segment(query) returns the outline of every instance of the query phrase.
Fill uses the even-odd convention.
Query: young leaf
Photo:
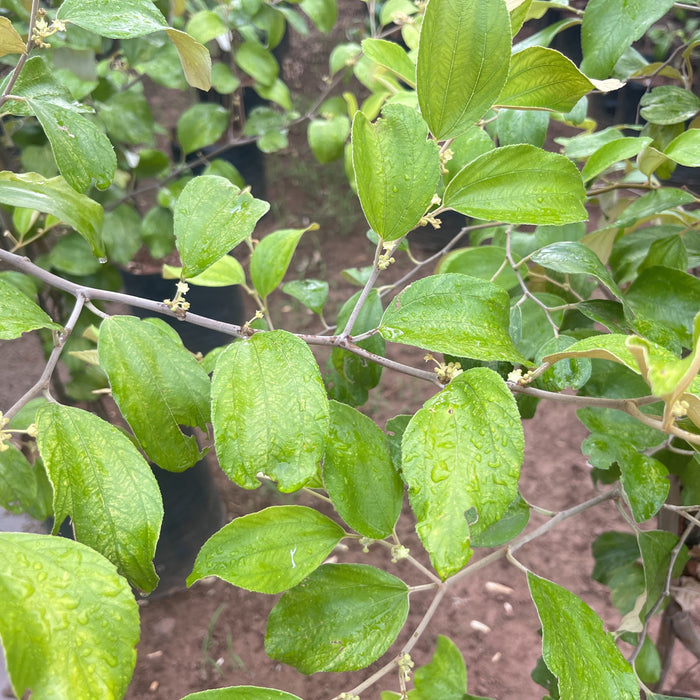
[[[277,78],[279,73],[279,66],[276,59],[271,52],[256,41],[245,41],[238,46],[234,55],[234,59],[239,68],[264,86],[269,86],[273,84]]]
[[[158,8],[149,0],[111,0],[107,3],[103,0],[66,0],[61,5],[56,15],[57,19],[72,23],[99,35],[115,39],[123,39],[143,36],[168,27],[167,23]]]
[[[518,285],[518,278],[510,265],[503,266],[506,254],[506,249],[498,246],[488,245],[460,249],[452,251],[442,258],[435,272],[440,274],[451,273],[458,273],[481,279],[492,281],[503,289],[508,290]],[[501,270],[497,277],[494,276]]]
[[[512,108],[523,107],[546,109],[563,112],[569,112],[582,97],[595,87],[582,72],[581,73],[572,61],[557,51],[539,46],[533,46],[514,54],[511,60],[510,70],[506,84],[497,99],[498,105]]]
[[[471,546],[476,547],[497,547],[509,542],[522,532],[529,522],[530,508],[526,501],[518,494],[501,518],[482,532],[471,534]]]
[[[340,516],[357,532],[372,539],[381,539],[390,535],[400,514],[403,501],[403,483],[389,456],[383,432],[372,420],[350,406],[333,401],[330,404],[330,425],[323,465],[323,482],[334,505]]]
[[[241,191],[227,179],[217,176],[199,176],[189,181],[178,198],[174,214],[174,228],[177,248],[182,259],[185,277],[196,276],[220,259],[252,233],[258,220],[269,210],[269,203],[253,198],[249,192]]]
[[[346,671],[364,668],[380,657],[393,643],[404,624],[409,610],[408,588],[400,579],[371,566],[352,564],[325,564],[315,571],[303,582],[283,595],[269,616],[265,644],[266,653],[272,658],[291,665],[306,674],[322,671]]]
[[[397,104],[385,106],[382,117],[373,125],[361,111],[356,112],[352,132],[352,156],[358,193],[363,210],[371,228],[385,241],[396,240],[418,225],[430,205],[440,177],[440,162],[438,144],[428,138],[427,126],[415,109]]]
[[[188,34],[172,28],[168,28],[164,30],[176,48],[187,83],[191,86],[207,92],[211,87],[211,72],[212,68],[211,57],[207,49]]]
[[[678,164],[689,167],[700,167],[700,129],[694,128],[685,131],[671,141],[665,149],[664,154]]]
[[[202,273],[193,277],[186,278],[187,282],[196,286],[217,287],[221,287],[245,284],[245,273],[240,263],[232,256],[226,255],[213,264]],[[162,274],[164,279],[180,279],[183,268],[168,265],[164,265]]]
[[[310,508],[299,506],[277,506],[237,518],[210,537],[200,550],[191,573],[187,580],[188,587],[205,576],[217,576],[230,583],[245,589],[269,594],[275,594],[292,588],[317,569],[345,534],[343,529],[327,517]]]
[[[390,341],[417,346],[429,350],[482,360],[502,360],[520,363],[525,361],[514,346],[509,334],[509,300],[506,291],[492,283],[460,274],[450,273],[424,278],[410,285],[389,304],[381,320],[380,331],[383,337]]]
[[[445,140],[459,135],[481,118],[497,99],[506,81],[511,57],[511,31],[508,10],[504,0],[431,0],[426,9],[421,31],[416,74],[418,98],[422,115],[436,139]]]
[[[298,489],[316,474],[323,452],[324,441],[328,431],[329,407],[316,359],[302,340],[283,330],[256,334],[229,346],[218,358],[212,382],[212,414],[217,454],[222,468],[231,479],[242,487],[251,489],[260,486],[256,475],[260,472],[277,481],[281,491],[290,492]]]
[[[102,258],[106,255],[101,236],[104,214],[102,206],[86,196],[77,192],[60,176],[48,179],[37,173],[24,173],[18,174],[4,170],[0,175],[0,203],[28,208],[54,215],[57,219],[70,225],[88,241],[96,257]]]
[[[634,672],[617,647],[611,635],[604,631],[602,620],[580,598],[561,587],[528,571],[528,584],[542,624],[543,636],[543,655],[546,665],[558,679],[561,697],[565,699],[599,698],[603,697],[621,700],[639,700],[639,688]]]
[[[23,333],[42,328],[46,328],[54,330],[60,330],[61,326],[53,322],[49,316],[34,302],[12,284],[0,278],[0,339],[5,340],[19,338]]]
[[[449,183],[444,194],[444,205],[469,216],[515,224],[561,224],[586,221],[587,215],[584,205],[585,192],[579,171],[569,159],[559,154],[547,152],[529,144],[500,147],[484,154],[465,166]]]
[[[307,132],[308,141],[314,155],[320,163],[324,164],[342,157],[344,152],[345,143],[350,130],[350,121],[346,115],[335,115],[328,119],[314,119],[309,121]]]
[[[366,39],[362,41],[362,47],[363,53],[375,62],[389,69],[408,85],[415,88],[416,74],[416,67],[404,49],[398,44],[392,41],[388,41],[383,39]]]
[[[107,374],[112,390],[113,397],[150,459],[166,470],[178,472],[193,466],[201,457],[195,437],[182,434],[180,424],[205,429],[209,418],[209,379],[193,355],[187,351],[181,343],[173,340],[172,336],[158,325],[129,316],[114,316],[105,320],[100,327],[98,347],[100,364]]]
[[[635,0],[634,4],[621,0],[591,0],[586,6],[581,29],[581,41],[584,57],[581,68],[586,75],[601,79],[607,78],[618,60],[632,43],[640,38],[650,26],[668,12],[673,4],[673,0]]]
[[[78,192],[85,192],[94,178],[99,189],[105,189],[110,185],[115,174],[117,162],[111,142],[95,124],[76,112],[51,103],[28,99],[27,103],[37,118],[48,138],[57,164],[65,180]]]
[[[619,138],[601,145],[589,158],[581,172],[581,177],[587,182],[595,178],[616,163],[634,157],[653,141],[651,137],[627,137]]]
[[[317,224],[312,224],[305,229],[286,229],[277,231],[266,236],[257,244],[250,259],[250,275],[254,286],[259,295],[263,298],[267,297],[281,282],[288,268],[295,250],[301,237],[306,231],[319,229]]]
[[[458,376],[441,392],[427,402],[414,416],[405,430],[402,442],[402,467],[404,478],[408,485],[410,502],[418,522],[417,531],[429,554],[434,567],[443,580],[460,570],[471,558],[470,533],[482,533],[502,517],[517,494],[517,484],[523,455],[524,441],[520,417],[515,400],[503,381],[494,371],[476,367]],[[469,523],[464,512],[476,509],[476,518]]]
[[[114,563],[120,573],[141,590],[149,592],[157,585],[158,579],[152,563],[163,517],[163,507],[159,489],[151,469],[131,441],[118,429],[94,415],[80,409],[48,403],[41,407],[37,415],[38,447],[54,489],[54,535],[67,516],[71,517],[77,540],[93,548]]]
[[[136,660],[135,646],[139,638],[139,618],[137,605],[127,581],[117,574],[114,565],[89,547],[69,539],[24,533],[4,533],[0,534],[0,560],[13,565],[0,569],[0,629],[11,685],[18,698],[30,693],[37,697],[122,698],[126,692]]]
[[[440,698],[440,700],[464,700],[467,689],[467,670],[461,653],[457,646],[446,636],[438,635],[435,653],[429,663],[416,669],[414,677],[415,692],[411,693],[411,700],[428,700]]]
[[[298,696],[279,690],[274,689],[250,686],[237,686],[208,690],[189,694],[181,700],[302,700]]]
[[[293,280],[282,285],[282,291],[296,299],[316,314],[320,314],[327,299],[329,291],[329,286],[326,281],[313,279],[307,279],[303,280]]]

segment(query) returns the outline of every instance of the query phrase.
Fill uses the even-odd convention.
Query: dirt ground
[[[308,700],[327,700],[350,689],[393,657],[410,637],[431,601],[430,593],[414,594],[407,623],[393,648],[372,667],[360,672],[306,676],[267,657],[264,650],[266,618],[279,597],[250,593],[215,579],[200,581],[190,589],[141,603],[141,634],[136,667],[127,700],[175,700],[191,692],[232,685],[257,685],[282,689]],[[529,595],[525,575],[503,559],[464,580],[449,593],[411,654],[418,666],[430,660],[438,633],[449,636],[461,650],[467,664],[469,693],[504,700],[539,700],[546,692],[529,677],[542,651],[537,614]],[[292,262],[289,278],[322,277],[333,281],[329,317],[356,288],[339,278],[340,270],[370,263],[372,248],[365,238],[365,227],[356,199],[348,193],[339,197],[336,185],[343,177],[339,164],[319,165],[307,154],[303,127],[292,132],[288,151],[267,159],[267,197],[274,202],[285,202],[267,217],[261,232],[319,222],[320,230],[306,235]],[[535,418],[525,423],[526,451],[520,490],[528,501],[546,509],[560,511],[596,495],[580,445],[586,433],[570,407],[540,405]],[[628,529],[613,503],[607,502],[571,520],[517,553],[524,566],[578,594],[602,617],[608,630],[615,630],[621,618],[609,601],[609,590],[590,579],[593,563],[590,544],[605,530]],[[314,94],[324,73],[328,43],[351,40],[360,16],[353,8],[343,26],[327,40],[314,33],[301,43],[295,40],[281,64],[290,87]],[[412,413],[432,394],[435,387],[386,370],[364,409],[380,426],[398,413]],[[209,464],[224,502],[225,522],[252,511],[283,503],[309,504],[306,496],[281,496],[266,486],[251,493],[231,484],[215,464]],[[335,559],[377,565],[413,584],[426,582],[408,563],[392,564],[382,548],[374,545],[366,555],[357,547],[332,553]],[[692,656],[677,649],[665,692],[700,696],[700,669]],[[278,296],[273,311],[280,327],[299,332],[319,330],[317,320],[288,297]],[[22,393],[20,364],[27,356],[0,346],[0,388],[3,399]],[[397,527],[401,539],[424,564],[428,561],[416,536],[411,513],[406,509]],[[381,690],[398,690],[397,675],[392,673],[362,695],[362,700],[379,700]],[[420,366],[421,354],[391,346],[389,355]],[[403,259],[387,272],[387,279],[394,280],[408,267]],[[529,530],[546,520],[533,513]],[[505,586],[494,593],[490,581]],[[417,255],[423,259],[428,253],[416,248]]]

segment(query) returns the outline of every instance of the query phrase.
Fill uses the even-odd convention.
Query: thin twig
[[[36,23],[36,19],[39,7],[39,0],[32,0],[32,4],[30,12],[30,17],[27,41],[24,53],[20,57],[11,74],[8,82],[3,93],[0,97],[0,109],[8,99],[15,84],[26,62],[33,47],[33,34]]]
[[[352,329],[362,308],[375,284],[380,272],[379,261],[382,249],[382,242],[380,241],[376,247],[372,270],[349,317],[345,326],[339,336],[341,340],[345,340],[351,335]]]

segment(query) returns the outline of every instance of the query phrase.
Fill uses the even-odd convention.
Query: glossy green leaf
[[[429,350],[482,360],[502,360],[521,363],[525,360],[515,348],[509,334],[509,301],[507,293],[495,284],[460,274],[450,273],[423,278],[411,284],[392,300],[383,315],[379,331],[385,339],[395,342],[413,345]]]
[[[181,700],[302,700],[298,696],[279,690],[274,689],[250,686],[237,686],[208,690],[189,694]]]
[[[312,21],[318,30],[324,33],[330,32],[336,22],[338,15],[337,0],[303,0],[298,4],[302,10]]]
[[[626,227],[631,225],[640,220],[671,209],[692,203],[695,199],[692,194],[683,190],[665,187],[653,190],[632,201],[629,205],[615,222],[615,226]]]
[[[72,23],[101,36],[116,39],[123,39],[143,36],[163,29],[168,26],[162,14],[150,0],[64,0],[57,13],[57,19]]]
[[[305,342],[284,330],[256,334],[229,346],[218,358],[212,382],[212,414],[217,454],[221,466],[230,478],[244,488],[255,488],[260,485],[257,476],[260,471],[278,482],[279,489],[284,492],[296,491],[315,475],[322,456],[324,443],[328,430],[329,413],[328,402],[316,361]]]
[[[564,350],[543,356],[543,361],[553,363],[568,357],[581,357],[595,359],[605,359],[621,363],[633,371],[639,373],[639,368],[632,354],[627,347],[626,342],[629,336],[618,334],[602,334],[589,337],[575,343]]]
[[[313,224],[303,229],[283,229],[267,235],[256,246],[250,259],[250,276],[256,290],[263,299],[276,289],[281,282],[287,270],[299,241],[304,233],[318,228],[318,224]]]
[[[211,57],[207,49],[188,34],[172,28],[167,28],[165,32],[176,48],[185,77],[189,85],[201,90],[208,91],[211,87],[211,72],[212,68]]]
[[[517,485],[523,454],[524,441],[520,417],[515,400],[503,381],[494,371],[483,368],[475,368],[461,374],[420,409],[410,421],[402,440],[403,476],[408,485],[410,502],[418,522],[417,531],[434,567],[443,580],[461,570],[471,557],[470,535],[483,532],[503,516],[517,494]],[[476,518],[469,523],[464,513],[472,508],[476,511]]]
[[[326,281],[313,279],[307,279],[303,280],[293,280],[282,285],[282,291],[296,299],[316,314],[320,314],[328,297],[329,290],[329,286]]]
[[[618,162],[634,157],[653,141],[648,137],[624,137],[608,142],[601,146],[592,154],[582,170],[581,175],[584,181],[589,181],[596,177]]]
[[[32,517],[38,520],[44,520],[52,514],[52,488],[48,481],[44,467],[40,459],[35,460],[34,464],[30,464],[22,452],[13,445],[5,443],[6,449],[0,453],[0,507],[12,513],[22,513],[26,512]]]
[[[504,87],[497,99],[498,105],[508,107],[525,107],[545,109],[564,112],[571,110],[581,98],[594,88],[590,80],[580,72],[573,62],[558,51],[540,46],[533,46],[514,54],[511,60],[510,71]]]
[[[581,29],[581,41],[584,57],[581,67],[582,71],[591,77],[603,79],[609,76],[618,60],[632,43],[640,38],[652,24],[663,16],[673,6],[673,0],[591,0],[586,6]]]
[[[104,214],[102,206],[93,200],[75,191],[62,177],[46,178],[36,173],[26,173],[18,174],[4,170],[0,175],[0,202],[7,205],[24,207],[51,214],[72,227],[88,241],[96,257],[102,258],[105,254],[101,236]]]
[[[664,150],[664,155],[681,165],[689,167],[700,167],[700,129],[693,128],[683,132],[669,143]]]
[[[579,390],[590,378],[592,369],[590,360],[586,358],[567,358],[554,363],[538,377],[538,382],[545,390],[558,392],[568,388]],[[542,364],[544,356],[550,355],[558,351],[564,351],[575,343],[575,338],[563,334],[549,340],[540,348],[535,359],[535,364]]]
[[[544,151],[528,144],[501,147],[484,154],[465,166],[450,182],[444,193],[444,205],[469,216],[515,224],[563,224],[586,220],[587,216],[584,205],[585,193],[579,171],[569,159],[561,155]]]
[[[279,65],[271,52],[256,41],[245,41],[236,48],[234,59],[239,68],[263,85],[268,86],[273,85],[279,74]]]
[[[472,534],[471,543],[472,547],[497,547],[507,543],[514,539],[528,525],[530,514],[530,508],[526,501],[518,494],[501,518],[482,532]]]
[[[484,153],[494,149],[494,142],[485,130],[478,126],[471,127],[452,141],[450,148],[453,152],[453,157],[444,165],[448,172],[443,176],[446,183],[454,177],[465,165]]]
[[[648,448],[659,446],[667,437],[664,433],[641,423],[635,418],[624,412],[616,409],[597,407],[588,407],[577,410],[577,418],[593,433],[598,433],[631,444],[637,451],[642,452]]]
[[[645,585],[647,596],[646,610],[651,610],[663,595],[674,549],[678,543],[678,537],[670,532],[659,530],[639,531],[637,536],[641,555],[644,567]],[[684,546],[680,551],[674,563],[671,579],[680,576],[689,558],[688,548]]]
[[[215,143],[223,134],[228,124],[229,114],[225,108],[218,104],[200,103],[189,107],[179,118],[177,124],[177,137],[185,154],[190,153]]]
[[[265,644],[266,653],[272,658],[291,665],[306,674],[322,671],[344,671],[364,668],[377,659],[391,646],[404,624],[409,607],[407,586],[399,579],[385,572],[370,566],[353,564],[328,564],[320,567],[298,586],[284,594],[269,616]]]
[[[117,574],[114,565],[89,547],[69,539],[24,533],[4,533],[0,534],[0,558],[5,564],[0,572],[0,596],[4,603],[0,609],[0,631],[11,684],[18,698],[30,691],[36,697],[122,698],[126,692],[136,660],[135,646],[139,638],[139,618],[137,605],[127,581]]]
[[[193,277],[186,278],[187,282],[196,286],[215,287],[222,287],[245,284],[245,273],[240,263],[233,256],[227,255],[222,258],[213,264],[202,273]],[[163,275],[164,279],[180,279],[183,268],[168,265],[164,265],[163,270]]]
[[[60,330],[61,326],[53,322],[49,316],[33,301],[11,284],[0,278],[0,339],[5,340],[19,338],[23,333],[40,328],[48,328],[54,330]]]
[[[634,563],[639,559],[640,553],[637,539],[633,533],[609,531],[598,536],[592,546],[592,552],[596,563],[592,575],[593,580],[608,586],[611,579],[616,570]]]
[[[426,9],[421,31],[416,74],[418,98],[421,112],[431,131],[438,140],[453,138],[477,122],[496,101],[506,81],[511,57],[511,34],[508,10],[503,0],[431,0]]]
[[[185,277],[197,276],[220,259],[252,233],[258,220],[269,210],[269,203],[254,198],[249,192],[242,191],[228,180],[219,176],[210,175],[197,177],[189,181],[178,198],[174,213],[174,228],[177,248],[184,266]]]
[[[660,265],[682,271],[685,271],[689,266],[689,261],[687,251],[681,236],[676,235],[654,241],[650,247],[647,255],[638,267],[638,273],[646,269]]]
[[[640,115],[652,124],[665,125],[679,124],[693,118],[700,109],[700,98],[690,91],[677,86],[667,85],[655,87],[640,99]]]
[[[561,587],[528,571],[528,584],[542,624],[543,644],[543,657],[547,666],[558,679],[561,697],[582,700],[597,700],[602,697],[613,698],[620,700],[639,700],[639,688],[635,674],[615,644],[613,637],[604,630],[602,621],[591,608],[579,598]]]
[[[658,512],[668,496],[670,485],[668,478],[668,471],[662,463],[652,457],[640,453],[630,447],[626,447],[623,453],[618,457],[621,473],[621,482],[634,519],[638,522],[643,522],[650,519]]]
[[[307,131],[308,141],[314,155],[319,162],[324,164],[342,157],[344,152],[345,143],[350,132],[350,121],[346,115],[335,115],[329,119],[310,119]]]
[[[149,592],[157,585],[158,579],[152,562],[163,516],[163,508],[159,488],[150,467],[130,440],[114,426],[83,410],[49,403],[41,407],[37,415],[38,447],[54,490],[54,535],[66,517],[70,515],[77,540],[93,548],[115,564],[119,572],[140,589]]]
[[[415,87],[416,77],[416,67],[409,57],[405,50],[398,44],[394,42],[381,39],[366,39],[362,41],[362,49],[365,55],[375,62],[387,68],[394,73],[410,87]]]
[[[418,225],[430,205],[440,177],[439,149],[435,142],[427,139],[428,131],[425,123],[414,109],[403,105],[387,105],[383,111],[383,117],[373,125],[360,110],[355,115],[352,132],[352,156],[359,198],[367,220],[374,231],[386,241],[396,240]]]
[[[593,251],[582,243],[573,241],[560,241],[544,247],[532,255],[532,260],[543,267],[562,273],[591,275],[601,282],[621,300],[623,294],[610,273]]]
[[[111,143],[102,131],[91,121],[72,110],[47,102],[36,100],[26,100],[41,125],[51,145],[56,162],[66,182],[78,192],[84,192],[94,179],[99,189],[105,189],[110,185],[116,170],[116,157]]]
[[[465,663],[459,648],[446,636],[438,635],[434,654],[430,662],[416,669],[414,675],[414,683],[415,689],[410,696],[412,700],[464,700],[467,689],[467,671]]]
[[[105,126],[109,135],[113,140],[135,145],[145,144],[152,145],[155,128],[155,124],[148,100],[143,93],[143,87],[141,83],[137,83],[130,90],[115,93],[101,105],[98,115]]]
[[[403,483],[390,458],[383,432],[372,420],[350,406],[333,401],[330,405],[330,425],[323,465],[323,481],[329,496],[340,516],[357,532],[372,539],[381,539],[390,535],[400,514],[403,501]]]
[[[584,133],[571,138],[566,138],[560,137],[556,139],[557,143],[564,145],[564,154],[571,159],[581,159],[589,157],[601,147],[610,142],[624,138],[623,133],[618,129],[611,127],[592,133]]]
[[[550,120],[550,115],[547,111],[523,109],[510,109],[504,108],[499,110],[496,126],[499,144],[502,146],[522,144],[528,144],[541,148],[545,142]]]
[[[149,458],[164,469],[176,472],[185,470],[202,458],[195,437],[182,434],[180,424],[205,429],[209,418],[209,379],[193,355],[179,342],[174,341],[171,334],[156,324],[128,316],[114,316],[104,320],[100,328],[98,348],[100,364],[108,376],[114,399]]]
[[[689,347],[692,341],[693,320],[700,307],[700,280],[682,271],[664,267],[653,267],[643,270],[627,291],[626,298],[634,312],[668,327],[676,333],[684,346]]]
[[[232,584],[248,590],[271,594],[282,592],[295,586],[319,567],[345,534],[343,529],[327,517],[310,508],[291,505],[272,507],[237,518],[210,537],[198,553],[193,570],[187,580],[188,586],[206,576],[216,576]]]
[[[451,251],[441,260],[436,270],[438,274],[451,273],[458,273],[485,280],[490,280],[503,289],[508,290],[518,285],[518,278],[510,265],[503,266],[505,259],[506,249],[498,246],[491,245],[467,248]]]

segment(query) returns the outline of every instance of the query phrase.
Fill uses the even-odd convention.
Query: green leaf
[[[590,181],[618,162],[634,157],[653,141],[648,137],[622,137],[609,142],[602,145],[592,154],[582,170],[581,175],[584,181]]]
[[[417,346],[429,350],[482,360],[502,360],[519,363],[525,360],[515,348],[509,334],[509,301],[507,293],[495,284],[463,275],[450,273],[423,278],[410,285],[391,301],[383,315],[380,327],[380,334],[389,341]]]
[[[329,287],[327,281],[312,279],[305,280],[294,280],[283,284],[281,288],[283,292],[293,297],[315,313],[320,314],[328,297]]]
[[[350,121],[346,115],[335,115],[329,119],[310,119],[307,131],[308,141],[314,155],[319,162],[323,164],[333,161],[343,156],[346,140],[350,130]]]
[[[592,369],[590,360],[586,358],[567,358],[554,363],[544,373],[539,376],[537,381],[545,390],[557,392],[567,388],[578,390],[590,379]],[[539,350],[535,359],[536,364],[542,364],[544,356],[551,355],[553,351],[563,351],[575,343],[575,338],[564,335],[560,335],[546,342]]]
[[[212,66],[209,51],[187,33],[168,27],[165,31],[177,50],[185,77],[189,85],[207,92],[211,87],[211,74]]]
[[[662,463],[652,457],[640,453],[631,447],[625,446],[624,453],[617,458],[621,472],[621,482],[633,516],[636,522],[643,522],[650,519],[658,512],[665,501],[670,488],[670,483],[668,479],[668,471]]]
[[[664,154],[678,164],[689,167],[700,167],[700,129],[688,129],[675,138],[668,144],[664,150]]]
[[[629,288],[625,296],[628,303],[635,313],[658,322],[674,331],[684,346],[690,347],[692,342],[693,320],[700,306],[700,280],[682,271],[664,267],[652,267],[643,270]]]
[[[135,145],[142,144],[152,144],[155,127],[153,116],[148,102],[144,94],[142,85],[139,83],[127,91],[116,93],[100,106],[99,117],[104,124],[108,133],[113,140]]]
[[[105,214],[103,240],[109,256],[113,262],[126,266],[142,246],[141,229],[142,220],[139,213],[131,206],[127,204],[121,204]]]
[[[344,671],[364,668],[377,659],[389,648],[402,628],[407,616],[409,607],[407,586],[399,579],[385,572],[370,566],[353,564],[328,564],[320,567],[298,586],[284,594],[269,616],[265,644],[266,653],[272,658],[293,666],[303,673],[308,674],[320,671]]]
[[[47,179],[36,173],[26,173],[18,174],[4,170],[0,175],[0,203],[28,208],[52,215],[71,226],[87,240],[91,247],[95,256],[100,258],[104,257],[105,253],[101,237],[104,213],[101,205],[82,194],[78,193],[61,177]]]
[[[678,537],[670,532],[658,530],[639,531],[637,537],[644,567],[645,585],[647,595],[646,610],[650,611],[659,599],[663,596],[673,551],[678,543]],[[671,579],[680,576],[689,558],[687,547],[683,546],[674,563]]]
[[[619,334],[602,334],[589,337],[575,343],[564,350],[543,356],[542,361],[553,363],[568,357],[585,357],[593,359],[602,359],[614,361],[622,364],[638,374],[640,371],[636,361],[626,345],[627,340],[630,336]]]
[[[438,146],[435,142],[427,139],[428,131],[425,123],[413,108],[402,105],[387,105],[383,111],[383,117],[373,125],[361,111],[356,112],[352,132],[352,156],[359,197],[366,217],[371,227],[383,240],[390,241],[400,238],[417,225],[431,204],[440,176],[440,162]]]
[[[319,229],[317,224],[312,224],[305,229],[283,229],[267,235],[256,246],[250,261],[250,276],[256,290],[263,299],[269,295],[281,283],[290,263],[295,250],[301,237],[306,231]]]
[[[199,42],[205,44],[223,34],[228,32],[229,28],[217,13],[209,10],[203,10],[194,13],[187,22],[186,29],[187,33]]]
[[[232,584],[248,590],[271,594],[279,593],[295,586],[319,567],[345,534],[343,529],[327,517],[310,508],[299,506],[277,506],[237,518],[210,537],[200,550],[192,571],[187,580],[188,586],[206,576],[216,576]]]
[[[230,68],[225,64],[217,62],[212,66],[211,73],[211,80],[212,86],[218,93],[227,95],[235,92],[240,85],[240,79],[234,75]]]
[[[6,17],[0,17],[0,56],[17,53],[26,54],[26,44],[13,26],[11,21]]]
[[[61,330],[61,326],[53,322],[49,316],[33,301],[11,284],[0,278],[0,339],[6,340],[18,338],[24,333],[40,328],[48,328],[54,330]]]
[[[561,155],[544,151],[528,144],[501,147],[484,154],[465,166],[450,182],[444,193],[444,205],[469,216],[515,224],[563,224],[587,220],[584,204],[585,192],[579,171],[569,159]]]
[[[640,113],[641,117],[653,124],[666,125],[679,124],[693,118],[700,109],[700,98],[691,91],[672,85],[654,87],[650,92],[642,96],[640,103],[641,108]]]
[[[617,284],[610,273],[593,251],[582,243],[573,241],[559,241],[540,249],[532,255],[531,259],[538,264],[548,269],[567,274],[580,274],[591,275],[601,282],[620,299],[623,299],[622,293]]]
[[[139,619],[137,605],[127,581],[118,575],[113,564],[88,547],[72,540],[24,533],[0,533],[0,558],[5,564],[0,572],[0,596],[4,603],[0,609],[0,629],[10,681],[17,698],[30,692],[37,697],[121,698],[126,693],[136,660],[135,646],[139,638]]]
[[[177,247],[183,263],[185,277],[195,277],[220,259],[252,233],[258,220],[269,210],[269,203],[254,198],[249,192],[243,191],[223,177],[210,175],[197,177],[189,181],[178,198],[174,213],[174,229]]]
[[[181,700],[302,700],[297,696],[280,690],[250,686],[236,686],[231,687],[208,690],[189,694]]]
[[[467,689],[467,670],[460,650],[448,637],[438,634],[435,653],[429,663],[416,669],[414,675],[415,692],[411,692],[411,700],[464,700]]]
[[[506,82],[511,58],[511,41],[510,20],[506,3],[502,0],[431,0],[426,9],[421,31],[416,74],[417,90],[421,113],[436,139],[443,140],[457,136],[478,121],[497,99]]]
[[[561,587],[528,571],[528,584],[542,624],[543,636],[543,657],[547,666],[558,678],[561,697],[591,700],[604,697],[620,700],[639,700],[639,689],[635,674],[615,644],[612,636],[604,631],[602,620],[580,598]]]
[[[274,83],[279,74],[279,65],[271,52],[256,41],[245,41],[235,50],[234,59],[239,68],[263,85],[270,86]]]
[[[338,16],[337,0],[303,0],[299,5],[302,10],[312,21],[318,30],[327,34],[334,26]]]
[[[393,465],[387,449],[384,433],[372,420],[350,406],[333,401],[330,405],[330,425],[323,465],[323,481],[329,496],[340,516],[357,532],[372,539],[383,539],[391,534],[400,514],[403,501],[403,482]]]
[[[503,146],[527,143],[536,147],[540,147],[544,144],[551,116],[546,111],[523,109],[504,109],[499,110],[496,126],[499,144]]]
[[[37,415],[38,447],[54,489],[54,535],[67,516],[71,517],[77,540],[93,548],[114,563],[119,572],[140,589],[149,592],[157,585],[158,579],[152,562],[163,516],[161,495],[152,471],[132,442],[118,429],[90,413],[79,409],[48,403],[41,407]]]
[[[648,28],[670,10],[673,4],[673,0],[604,0],[590,0],[586,6],[581,29],[581,41],[584,57],[581,68],[586,75],[602,79],[607,78],[618,60],[632,43],[641,38]]]
[[[316,474],[323,452],[324,441],[328,431],[329,411],[328,402],[316,361],[305,342],[285,331],[262,332],[229,346],[218,358],[212,382],[212,414],[217,454],[222,468],[233,481],[245,488],[255,488],[260,485],[256,475],[260,472],[277,481],[282,492],[296,491]]]
[[[443,580],[459,571],[471,557],[470,536],[484,531],[503,517],[517,494],[517,485],[524,444],[521,421],[515,400],[503,381],[494,371],[483,368],[475,368],[461,374],[414,415],[404,433],[402,444],[403,476],[409,487],[409,498],[418,522],[417,532],[430,556],[432,564]],[[477,520],[468,523],[465,513],[475,508]]]
[[[634,200],[615,221],[614,226],[627,227],[640,220],[668,210],[694,202],[695,198],[690,193],[683,190],[671,188],[660,188],[651,191]]]
[[[511,60],[510,71],[503,90],[497,99],[498,105],[508,107],[529,107],[564,112],[570,111],[582,97],[594,88],[590,80],[578,69],[572,61],[557,51],[539,46],[533,46],[514,54]]]
[[[222,287],[245,284],[245,273],[240,263],[232,256],[226,255],[212,265],[204,272],[193,277],[186,278],[187,282],[196,286],[213,287]],[[183,268],[163,265],[163,279],[180,279]]]
[[[637,539],[634,534],[626,532],[616,532],[610,531],[602,534],[597,537],[592,546],[592,552],[596,563],[592,575],[593,579],[605,585],[609,585],[614,572],[635,562],[641,557]]]
[[[491,245],[467,248],[451,251],[441,260],[436,270],[438,274],[453,273],[458,273],[485,280],[492,281],[501,288],[508,290],[518,285],[518,278],[510,265],[506,265],[500,273],[496,276],[505,261],[506,249],[498,246]]]
[[[168,26],[162,14],[150,0],[66,0],[61,5],[56,15],[57,19],[72,23],[99,35],[115,39],[124,39],[142,36],[164,29]]]
[[[471,543],[472,547],[498,547],[511,541],[528,525],[530,513],[530,508],[526,501],[518,494],[501,518],[482,532],[472,535]]]
[[[21,451],[11,444],[6,444],[6,449],[0,453],[0,507],[12,513],[22,513],[26,512],[32,517],[38,520],[44,520],[52,514],[52,489],[40,459],[36,459],[31,465]]]
[[[209,379],[195,358],[160,325],[128,316],[113,316],[102,322],[100,329],[98,347],[100,364],[108,376],[114,399],[150,459],[166,470],[177,472],[185,470],[195,464],[201,457],[195,437],[182,434],[180,424],[205,429],[209,418]]]
[[[366,39],[362,41],[362,49],[365,55],[375,62],[387,68],[394,73],[408,85],[415,88],[416,76],[416,66],[402,47],[395,42],[382,39]]]
[[[177,124],[177,137],[185,154],[191,153],[215,143],[223,134],[228,124],[229,114],[225,108],[218,104],[200,103],[190,107],[179,117]]]
[[[164,257],[174,250],[175,246],[175,240],[173,232],[173,216],[171,211],[165,207],[155,206],[143,217],[141,224],[141,238],[146,244],[152,256],[157,259]]]
[[[94,179],[99,189],[104,189],[110,185],[116,170],[116,158],[111,142],[95,124],[76,112],[51,103],[28,99],[27,103],[40,123],[49,140],[57,164],[65,180],[78,192],[84,192]]]

